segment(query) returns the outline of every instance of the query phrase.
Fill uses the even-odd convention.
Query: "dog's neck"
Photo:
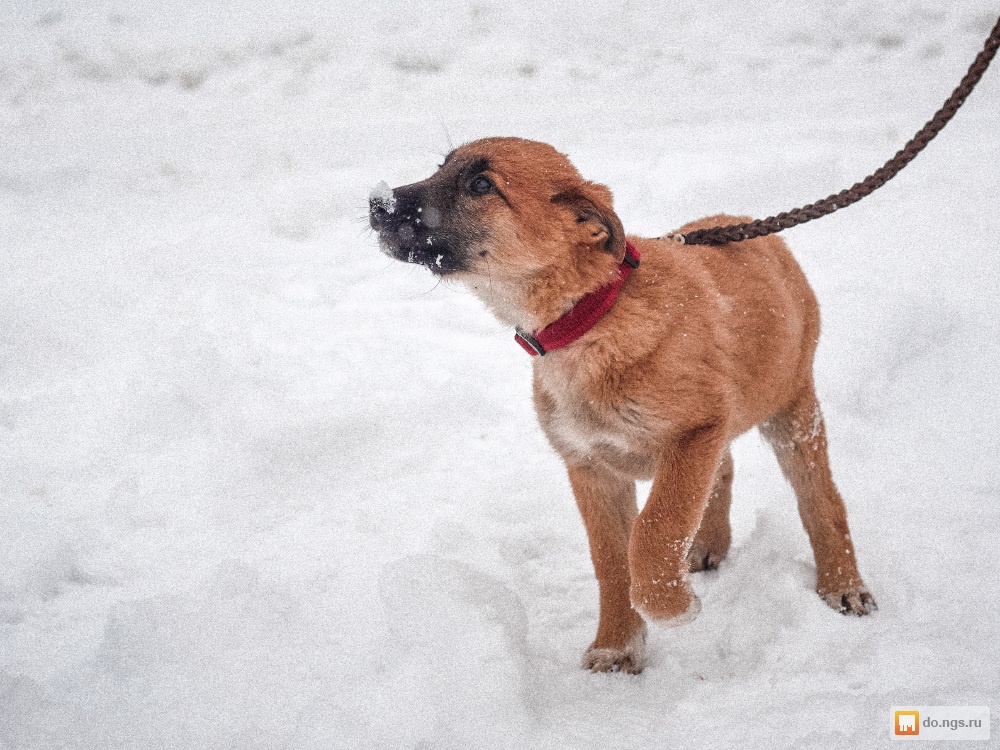
[[[620,265],[613,256],[603,252],[599,254],[580,251],[572,263],[562,263],[557,267],[542,267],[527,277],[511,278],[495,270],[490,275],[460,278],[464,286],[482,301],[500,322],[516,329],[531,332],[541,331],[570,313],[580,302],[596,291],[620,278]]]
[[[541,328],[530,329],[518,328],[515,337],[516,342],[532,356],[543,356],[548,352],[568,346],[586,334],[611,308],[617,299],[620,290],[631,273],[639,264],[640,252],[628,241],[624,258],[617,268],[613,278],[580,298],[556,320]]]

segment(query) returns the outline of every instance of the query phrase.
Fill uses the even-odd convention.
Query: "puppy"
[[[729,517],[733,468],[729,442],[756,425],[769,442],[797,496],[800,515],[815,554],[818,595],[839,612],[864,616],[877,608],[858,571],[844,505],[831,477],[823,419],[814,389],[812,367],[819,334],[818,303],[804,275],[781,239],[772,236],[718,247],[684,246],[670,240],[627,237],[605,186],[584,180],[567,158],[548,145],[514,138],[490,138],[469,143],[451,152],[435,174],[420,183],[372,192],[369,217],[384,252],[397,259],[427,266],[434,274],[462,282],[503,322],[516,328],[518,342],[533,356],[534,403],[542,429],[563,460],[587,531],[599,589],[600,611],[596,637],[582,661],[591,671],[642,671],[646,621],[669,626],[690,622],[701,609],[689,583],[690,573],[716,567],[726,556],[731,540]],[[651,493],[641,513],[637,511],[636,479],[653,479]],[[719,215],[689,224],[681,232],[740,221]]]

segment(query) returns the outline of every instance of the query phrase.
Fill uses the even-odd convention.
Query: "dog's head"
[[[424,265],[437,275],[458,278],[479,294],[503,321],[518,325],[530,325],[551,314],[549,307],[561,308],[613,274],[625,251],[625,234],[613,207],[611,194],[604,186],[584,180],[566,157],[547,144],[513,138],[490,138],[469,143],[451,152],[435,174],[425,180],[393,189],[383,186],[373,191],[370,200],[370,221],[385,252],[398,260]]]

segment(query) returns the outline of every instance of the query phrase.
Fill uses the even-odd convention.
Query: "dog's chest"
[[[557,368],[539,368],[536,377],[540,393],[537,405],[539,420],[553,446],[568,461],[600,461],[622,472],[639,477],[652,474],[652,460],[648,449],[649,431],[643,420],[642,410],[622,394],[601,398],[595,385],[583,378],[569,376]]]

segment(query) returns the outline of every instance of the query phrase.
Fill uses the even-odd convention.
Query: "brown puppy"
[[[876,609],[857,568],[844,505],[831,477],[823,421],[813,385],[812,364],[819,333],[818,304],[801,270],[780,238],[767,237],[718,248],[680,245],[672,241],[626,237],[607,188],[584,180],[563,154],[544,144],[509,137],[476,141],[454,150],[432,178],[390,191],[386,186],[372,194],[370,219],[386,252],[396,258],[428,266],[434,273],[463,282],[504,322],[526,332],[537,332],[586,305],[587,296],[628,275],[609,309],[573,342],[534,358],[534,401],[542,429],[564,461],[588,534],[601,596],[597,637],[586,653],[583,665],[595,671],[642,669],[646,621],[672,625],[693,620],[701,607],[689,584],[689,572],[715,567],[726,556],[730,542],[729,510],[733,465],[728,443],[756,425],[771,444],[797,496],[800,514],[815,553],[818,593],[833,609],[862,616]],[[635,479],[653,479],[652,491],[641,513],[637,510]],[[687,225],[682,231],[737,221],[729,217],[715,217]],[[642,263],[626,275],[623,263],[627,245]]]

